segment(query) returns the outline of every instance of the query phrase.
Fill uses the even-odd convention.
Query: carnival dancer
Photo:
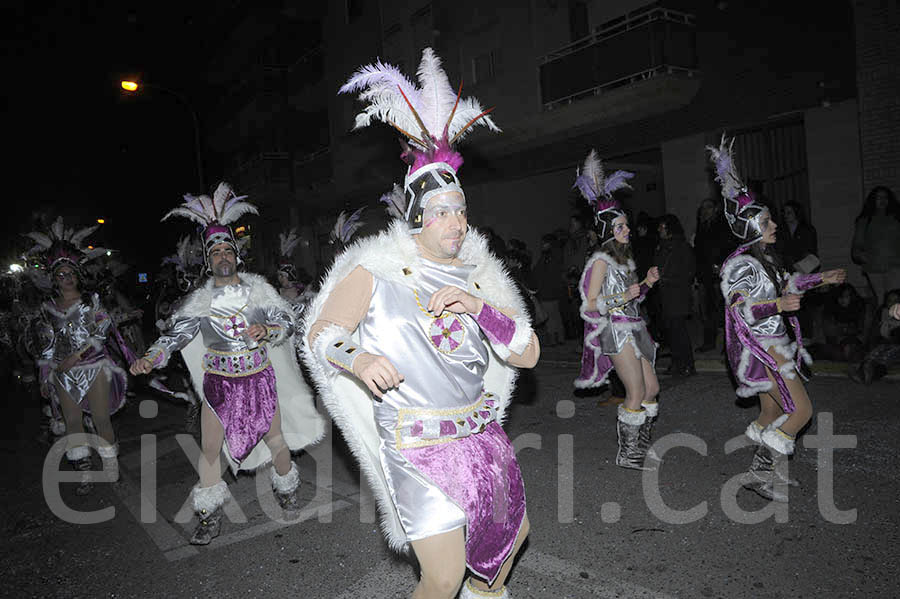
[[[787,486],[798,484],[787,477],[787,458],[795,452],[795,436],[810,420],[812,413],[811,403],[801,379],[806,379],[801,362],[812,363],[804,347],[798,320],[793,314],[786,316],[795,340],[790,337],[783,313],[795,312],[800,308],[802,293],[818,286],[844,282],[847,273],[842,269],[810,274],[788,274],[774,250],[777,226],[767,207],[755,201],[754,195],[742,184],[733,162],[732,145],[723,135],[719,148],[707,146],[716,171],[716,181],[721,184],[726,219],[740,246],[724,261],[721,271],[721,290],[725,300],[726,352],[738,385],[736,392],[741,397],[759,396],[760,416],[747,427],[745,434],[758,445],[749,469],[743,478],[743,486],[770,500],[788,501]]]
[[[588,258],[579,283],[579,290],[582,299],[580,314],[585,323],[581,372],[574,382],[576,388],[598,387],[606,383],[613,367],[626,388],[625,401],[617,409],[617,428],[618,448],[615,465],[632,469],[644,469],[652,436],[652,429],[657,419],[659,383],[655,372],[656,346],[639,311],[639,304],[659,278],[656,266],[649,269],[644,280],[639,283],[630,245],[630,231],[626,215],[613,195],[616,190],[629,187],[627,180],[633,177],[633,173],[619,170],[607,177],[596,152],[592,149],[577,175],[575,184],[594,212],[594,223],[600,249]]]
[[[95,441],[108,480],[118,481],[118,445],[110,417],[124,405],[127,379],[125,371],[112,359],[112,341],[117,343],[119,352],[127,360],[133,359],[133,354],[116,330],[115,325],[96,293],[88,293],[84,288],[84,264],[107,252],[104,248],[82,248],[81,243],[98,228],[94,226],[78,230],[66,229],[60,216],[47,233],[33,232],[26,235],[38,243],[32,251],[43,250],[43,269],[50,275],[55,297],[42,303],[43,317],[48,329],[42,336],[45,340],[38,363],[40,371],[41,393],[60,409],[65,420],[67,445],[66,456],[74,469],[84,473],[76,492],[83,496],[92,490],[91,475],[86,474],[92,469],[90,447]],[[84,435],[84,420],[87,416],[91,418],[97,433],[94,441]]]
[[[296,230],[292,228],[287,234],[283,233],[279,234],[281,256],[277,273],[277,278],[279,286],[279,293],[291,306],[296,323],[300,321],[302,314],[314,295],[310,290],[308,285],[300,281],[292,255],[301,238],[297,235]]]
[[[201,223],[209,280],[186,299],[170,319],[168,329],[131,368],[133,374],[144,374],[166,365],[175,351],[181,350],[203,403],[201,410],[202,456],[198,467],[200,481],[192,491],[193,506],[200,521],[190,540],[192,544],[207,544],[221,532],[222,506],[227,498],[227,485],[221,478],[219,457],[222,450],[234,475],[240,470],[253,470],[270,461],[273,492],[288,520],[298,515],[299,474],[290,453],[318,440],[324,433],[324,422],[314,409],[310,391],[303,382],[292,348],[283,342],[294,332],[290,307],[261,276],[237,271],[241,261],[237,244],[228,224],[247,213],[257,213],[255,207],[234,194],[228,183],[220,183],[212,197],[185,195],[185,203],[164,216],[180,215]]]
[[[461,597],[509,597],[504,584],[514,557],[529,531],[522,477],[512,447],[501,426],[518,367],[534,367],[540,350],[520,296],[484,237],[467,226],[465,196],[456,173],[464,159],[452,146],[475,122],[497,129],[474,98],[460,99],[451,87],[437,57],[426,47],[418,70],[419,88],[392,66],[378,63],[360,68],[340,91],[357,92],[368,105],[357,117],[357,127],[367,126],[373,117],[396,126],[407,137],[404,220],[395,220],[384,233],[357,241],[336,259],[305,318],[304,356],[327,408],[342,431],[378,499],[387,543],[397,551],[411,546],[422,570],[413,598],[454,598],[469,569]]]
[[[200,286],[205,265],[203,246],[199,239],[184,235],[176,245],[176,252],[162,260],[162,266],[172,265],[174,272],[170,276],[160,273],[162,282],[155,304],[155,326],[161,334],[168,329],[168,320],[189,294]],[[185,430],[192,434],[199,434],[201,401],[193,389],[190,372],[180,354],[172,358],[166,367],[153,374],[148,386],[175,400],[185,402],[187,409],[185,417]]]

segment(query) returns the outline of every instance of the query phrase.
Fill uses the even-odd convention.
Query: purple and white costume
[[[613,364],[609,356],[619,354],[627,343],[631,343],[636,357],[646,359],[655,367],[657,345],[652,338],[640,313],[639,307],[650,288],[645,284],[641,286],[641,295],[627,303],[624,297],[628,287],[638,282],[634,260],[629,260],[627,265],[621,264],[605,252],[597,251],[588,259],[579,284],[581,299],[580,314],[584,322],[583,352],[581,371],[574,384],[577,388],[597,387],[606,383]],[[606,275],[601,287],[600,294],[593,305],[588,300],[593,266],[597,260],[603,260],[607,265]]]
[[[721,288],[726,304],[725,342],[727,356],[739,385],[736,392],[739,396],[748,397],[771,390],[772,384],[765,369],[770,370],[777,385],[785,413],[794,413],[794,404],[783,378],[794,378],[796,371],[802,374],[801,361],[811,364],[811,357],[803,347],[801,331],[796,316],[788,316],[787,320],[793,331],[796,341],[791,341],[785,323],[785,319],[779,312],[776,300],[782,293],[782,287],[789,293],[800,294],[823,283],[821,273],[782,275],[782,281],[773,282],[761,263],[748,253],[748,246],[742,246],[727,258],[721,269]],[[779,369],[776,361],[766,350],[773,347],[788,360]]]
[[[306,331],[317,320],[334,287],[360,265],[373,276],[373,286],[367,314],[352,333],[336,325],[327,326],[316,338],[312,348],[304,336],[304,358],[331,415],[341,429],[378,499],[384,532],[391,547],[400,550],[411,542],[465,526],[467,567],[492,583],[512,551],[525,515],[524,485],[511,443],[500,426],[514,386],[517,371],[503,361],[512,353],[522,354],[533,335],[522,300],[498,259],[488,249],[486,239],[471,228],[459,252],[460,266],[435,263],[421,258],[406,223],[396,220],[388,231],[355,243],[337,259],[305,317]],[[354,353],[361,351],[386,356],[406,378],[379,401],[350,373]],[[479,315],[448,313],[436,316],[426,311],[431,294],[446,285],[455,285],[486,301]],[[498,308],[511,311],[516,317],[505,316]]]
[[[324,423],[313,407],[311,392],[303,382],[291,346],[283,342],[294,332],[290,305],[259,275],[239,273],[240,284],[215,287],[212,278],[201,288],[191,293],[169,320],[165,331],[148,350],[146,356],[156,368],[164,368],[175,351],[181,350],[192,376],[197,392],[216,414],[225,429],[224,452],[233,471],[254,469],[270,460],[268,446],[260,442],[271,426],[276,407],[280,407],[283,437],[291,450],[298,450],[318,440],[324,434]],[[263,341],[256,343],[245,333],[251,324],[264,324],[268,332]]]

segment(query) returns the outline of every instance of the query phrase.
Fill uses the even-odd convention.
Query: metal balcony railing
[[[697,66],[695,22],[692,14],[652,5],[629,13],[605,24],[589,35],[538,58],[542,98],[545,111],[590,96],[599,95],[612,89],[663,75],[695,76],[698,72]]]

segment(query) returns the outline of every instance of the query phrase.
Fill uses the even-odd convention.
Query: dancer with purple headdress
[[[403,156],[409,165],[402,194],[390,194],[382,200],[401,214],[385,233],[357,241],[336,259],[305,317],[304,357],[325,404],[347,440],[377,498],[388,543],[395,550],[413,549],[422,571],[413,598],[455,598],[469,569],[460,597],[510,597],[504,585],[514,557],[529,531],[522,478],[512,445],[500,425],[512,393],[518,367],[533,368],[539,356],[539,345],[517,289],[483,236],[468,228],[465,196],[456,173],[464,159],[452,146],[475,123],[498,130],[474,98],[461,99],[451,87],[437,57],[426,47],[418,72],[420,89],[392,66],[379,63],[360,68],[340,91],[357,92],[367,105],[357,117],[357,127],[367,126],[372,118],[390,123],[404,135],[409,144]]]
[[[630,187],[627,182],[634,174],[620,170],[607,177],[596,153],[593,149],[577,173],[575,184],[594,212],[594,222],[600,249],[588,258],[579,283],[579,290],[582,300],[580,314],[585,323],[581,373],[574,383],[576,388],[591,388],[605,384],[613,367],[626,388],[625,402],[617,408],[618,449],[615,462],[620,468],[645,469],[652,436],[652,429],[657,419],[659,383],[655,373],[656,346],[639,311],[639,305],[659,277],[656,267],[649,269],[645,279],[639,283],[629,243],[630,233],[626,215],[612,193],[620,189]]]
[[[768,499],[783,502],[788,500],[787,485],[796,486],[796,482],[787,477],[787,458],[795,452],[795,436],[811,420],[812,406],[801,379],[806,379],[801,362],[811,363],[811,358],[804,348],[800,327],[795,315],[782,316],[799,310],[803,293],[824,284],[840,284],[846,279],[846,272],[842,269],[810,274],[788,274],[774,250],[776,225],[767,207],[755,201],[755,197],[742,183],[733,162],[732,145],[723,135],[719,147],[708,147],[725,203],[725,216],[732,233],[739,239],[739,246],[724,262],[720,272],[722,293],[725,299],[726,352],[738,385],[736,393],[743,397],[759,396],[761,415],[747,427],[745,434],[758,445],[749,469],[743,478],[743,486]],[[794,340],[789,336],[785,319],[792,329]]]
[[[185,195],[185,203],[166,214],[186,217],[202,224],[207,272],[212,275],[206,284],[189,295],[169,320],[167,329],[131,368],[132,374],[146,374],[155,368],[165,367],[175,351],[181,351],[202,401],[201,418],[202,454],[199,463],[199,482],[192,491],[193,506],[200,521],[190,540],[191,544],[206,545],[221,532],[222,506],[228,497],[227,484],[222,480],[219,456],[223,451],[233,472],[256,469],[271,461],[271,485],[286,519],[297,517],[299,473],[289,454],[319,440],[324,433],[324,423],[313,407],[312,394],[303,382],[292,346],[286,342],[295,327],[290,306],[262,276],[237,271],[241,261],[238,245],[228,224],[247,213],[257,214],[256,208],[234,193],[226,183],[220,183],[213,197]]]
[[[41,304],[46,329],[39,364],[42,396],[50,398],[53,410],[62,412],[66,423],[67,457],[74,469],[84,473],[76,492],[82,496],[92,489],[91,476],[86,473],[92,469],[90,447],[96,442],[95,448],[100,455],[108,480],[118,480],[118,445],[110,417],[124,405],[126,388],[126,373],[113,357],[112,342],[118,343],[118,350],[128,361],[134,356],[119,334],[109,313],[101,303],[97,293],[87,293],[84,287],[84,265],[90,260],[107,253],[106,248],[82,247],[82,242],[97,229],[96,225],[78,230],[66,229],[60,216],[47,233],[33,232],[27,235],[38,243],[31,252],[40,252],[45,272],[49,274],[56,297]],[[83,419],[89,415],[97,431],[95,442],[85,438]]]

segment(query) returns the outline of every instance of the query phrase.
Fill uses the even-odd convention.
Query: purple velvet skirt
[[[247,376],[229,377],[206,372],[203,381],[203,389],[206,400],[218,417],[224,428],[227,447],[233,459],[238,462],[243,461],[269,430],[277,405],[277,397],[274,371],[271,365],[263,370]]]
[[[402,454],[418,469],[430,479],[465,512],[467,518],[466,533],[466,561],[470,570],[490,583],[495,580],[505,560],[510,556],[525,515],[526,507],[524,485],[513,447],[501,426],[493,421],[480,433],[450,442],[426,447],[401,450]]]

